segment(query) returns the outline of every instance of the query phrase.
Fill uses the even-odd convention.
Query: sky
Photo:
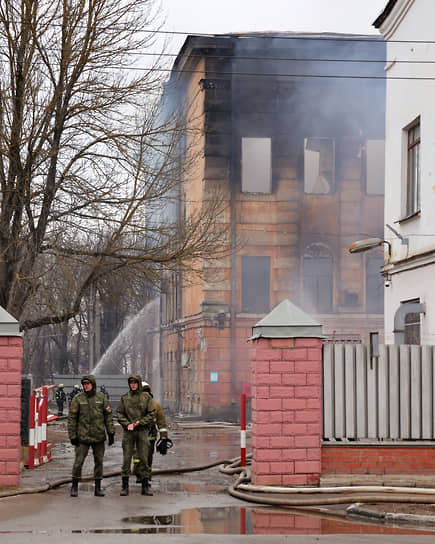
[[[359,34],[380,34],[371,24],[387,4],[387,0],[160,0],[166,21],[162,29],[183,34],[171,36],[170,51],[178,51],[184,41],[186,34],[192,34],[261,31],[333,32]]]

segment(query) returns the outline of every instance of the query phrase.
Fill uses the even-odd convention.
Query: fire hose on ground
[[[161,475],[180,474],[205,470],[219,466],[219,471],[225,474],[236,478],[232,485],[228,488],[229,495],[247,502],[282,507],[301,507],[322,506],[352,503],[397,502],[406,503],[435,504],[435,489],[411,487],[377,486],[304,487],[286,487],[258,485],[251,484],[250,467],[241,466],[241,458],[237,457],[229,460],[226,459],[203,465],[153,470],[152,475]],[[8,497],[25,494],[41,493],[72,482],[70,478],[63,478],[46,484],[40,487],[22,488],[0,492],[0,498]],[[108,478],[120,476],[120,471],[104,473],[104,478]],[[82,478],[82,481],[92,481],[94,477],[89,475]],[[248,455],[247,459],[249,463],[253,455]]]

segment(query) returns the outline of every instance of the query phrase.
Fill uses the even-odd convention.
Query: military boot
[[[101,488],[101,479],[95,479],[95,484],[94,495],[98,497],[104,497],[105,495],[104,491]]]
[[[142,485],[142,489],[141,493],[142,495],[153,496],[153,494],[149,487],[149,483],[147,478],[144,478],[141,483]]]
[[[72,478],[72,484],[70,494],[71,497],[77,497],[78,495],[78,487],[79,479],[77,478]]]
[[[129,477],[122,477],[122,489],[120,493],[120,496],[128,496],[129,492]]]

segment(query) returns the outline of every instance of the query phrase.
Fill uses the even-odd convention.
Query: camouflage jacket
[[[161,406],[158,402],[153,399],[153,403],[155,408],[155,423],[150,431],[150,439],[156,439],[158,431],[160,433],[160,437],[167,437],[167,426],[165,416],[163,410]]]
[[[78,438],[80,442],[91,444],[104,441],[106,437],[106,433],[111,434],[115,434],[112,411],[105,395],[96,391],[96,382],[94,376],[90,375],[86,376],[93,385],[91,392],[79,392],[73,399],[69,408],[68,421],[68,434],[70,439]]]
[[[152,399],[149,394],[142,392],[141,387],[134,391],[130,389],[130,391],[121,397],[117,410],[117,417],[118,421],[125,431],[127,429],[128,425],[137,421],[139,421],[138,429],[150,429],[155,422],[155,407]],[[139,385],[141,384],[141,377],[135,375],[131,377],[137,380]]]

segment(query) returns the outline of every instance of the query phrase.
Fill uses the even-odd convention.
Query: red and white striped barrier
[[[241,466],[244,467],[246,466],[246,399],[252,397],[251,388],[251,384],[248,382],[242,382],[241,405],[241,423],[240,427],[241,455]]]
[[[48,390],[57,386],[55,384],[50,386],[44,386],[34,389],[30,399],[29,443],[29,457],[26,466],[31,469],[51,460],[51,455],[47,443],[47,428],[48,406]]]

